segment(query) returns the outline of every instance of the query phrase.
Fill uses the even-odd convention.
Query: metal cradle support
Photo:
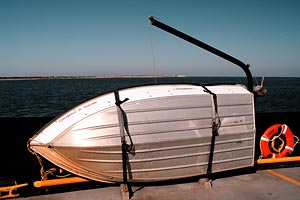
[[[129,199],[132,197],[133,193],[132,189],[129,183],[128,184],[127,174],[127,170],[128,152],[129,152],[134,149],[133,148],[133,143],[128,131],[128,124],[126,114],[124,110],[122,109],[121,104],[129,100],[128,98],[127,98],[122,101],[120,99],[118,90],[114,92],[116,102],[115,102],[117,109],[119,125],[121,139],[122,151],[122,162],[123,178],[123,182],[120,187],[121,191],[121,195],[122,199]],[[130,139],[131,144],[129,146],[126,142],[125,133],[125,129]]]

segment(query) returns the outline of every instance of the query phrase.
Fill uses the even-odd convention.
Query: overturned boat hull
[[[144,86],[125,89],[105,94],[90,100],[74,108],[53,120],[36,134],[29,142],[30,149],[41,155],[56,165],[79,176],[98,181],[107,182],[124,182],[124,153],[122,149],[122,140],[126,142],[128,148],[126,152],[126,173],[129,182],[146,182],[167,180],[195,176],[207,173],[209,167],[211,173],[246,167],[254,165],[255,130],[254,113],[254,103],[253,94],[241,85],[229,85],[203,86],[184,84],[174,84],[170,85],[158,85]],[[216,130],[215,141],[211,139]]]

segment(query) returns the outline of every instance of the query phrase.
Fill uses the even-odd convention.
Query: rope
[[[156,68],[155,58],[153,44],[151,31],[151,27],[149,24],[149,29],[148,29],[150,37],[150,41],[152,56],[153,65],[154,75],[155,77],[154,78],[155,84],[157,84],[157,80],[156,75],[157,75]]]
[[[42,180],[47,180],[49,175],[51,175],[57,177],[66,177],[71,175],[72,174],[62,175],[64,176],[57,175],[55,174],[56,170],[56,168],[53,168],[55,167],[49,169],[45,171],[44,168],[43,163],[41,158],[37,153],[30,149],[29,144],[32,140],[29,140],[28,145],[27,143],[27,148],[29,152],[36,156],[36,157],[41,168],[40,170],[41,180],[44,181]],[[37,143],[42,144],[40,145],[46,147],[47,145],[36,141]]]
[[[281,142],[281,144],[280,144],[278,149],[275,148],[275,139],[273,139],[272,140],[271,146],[274,151],[278,153],[280,153],[282,150],[284,146],[284,140],[278,136],[275,136],[274,138],[276,137],[276,140],[278,138]]]
[[[296,143],[295,141],[293,148],[296,146],[299,141],[299,138],[297,136],[293,135],[295,139],[296,137],[297,141]]]
[[[279,137],[283,134],[282,132],[282,128],[279,134],[279,135],[273,137],[271,141],[270,139],[271,143],[271,147],[274,152],[280,153],[282,150],[284,146],[284,140],[281,138]],[[278,149],[275,148],[275,140],[278,139],[281,141],[281,144],[280,144]]]

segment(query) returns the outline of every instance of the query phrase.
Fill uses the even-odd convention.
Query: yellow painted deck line
[[[265,170],[265,171],[278,177],[282,179],[298,186],[300,186],[300,182],[294,179],[284,175],[280,173],[273,170]]]

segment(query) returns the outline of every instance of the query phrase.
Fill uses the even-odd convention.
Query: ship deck
[[[272,165],[260,165],[250,169],[242,169],[215,175],[213,177],[212,188],[208,189],[203,183],[199,183],[199,177],[190,179],[140,185],[133,185],[132,189],[134,193],[132,199],[167,199],[215,199],[219,197],[225,199],[300,199],[300,162],[295,163],[286,163],[274,166]],[[6,134],[2,134],[1,141],[11,145],[0,145],[1,152],[10,152],[8,153],[3,153],[1,159],[3,161],[0,166],[0,177],[11,178],[19,184],[26,183],[30,185],[16,190],[21,196],[16,199],[33,200],[44,198],[49,200],[54,199],[85,199],[83,200],[92,199],[121,199],[120,185],[105,184],[97,182],[88,183],[72,184],[38,189],[33,187],[33,181],[40,180],[39,170],[40,166],[35,157],[26,148],[28,139],[34,135],[38,130],[50,121],[54,117],[37,117],[35,118],[0,118],[0,124],[3,130],[10,130]],[[270,126],[277,123],[286,123],[293,131],[297,136],[299,133],[299,122],[298,120],[299,112],[293,112],[291,113],[256,113],[256,160],[260,155],[259,142],[261,134]],[[300,149],[300,145],[296,145],[292,156],[299,156]],[[47,170],[50,166],[48,162],[43,162]]]
[[[209,185],[199,181],[192,180],[180,182],[138,186],[138,185],[132,186],[133,193],[132,200],[156,200],[183,199],[187,200],[194,199],[225,199],[245,199],[243,200],[252,199],[286,199],[300,199],[300,166],[292,167],[283,167],[271,169],[259,169],[252,172],[247,171],[243,174],[232,174],[226,177],[226,174],[216,178],[212,182],[212,188],[208,187]],[[68,200],[75,199],[91,199],[112,200],[125,198],[121,194],[120,186],[116,185],[68,192],[34,196],[18,199],[28,200],[45,199],[49,200],[54,199]]]

